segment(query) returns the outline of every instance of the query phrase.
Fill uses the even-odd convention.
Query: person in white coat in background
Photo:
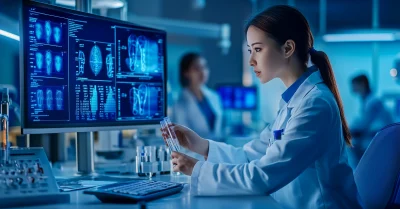
[[[350,164],[354,170],[358,164],[365,151],[369,145],[372,139],[377,132],[384,127],[394,122],[393,118],[381,99],[375,95],[371,89],[369,81],[367,75],[362,74],[352,78],[351,82],[352,90],[355,94],[359,95],[361,100],[361,106],[360,110],[359,115],[353,122],[350,126],[351,133],[353,138],[353,146],[350,150],[349,154],[350,160]]]
[[[201,135],[207,138],[211,138],[215,140],[219,140],[221,136],[222,122],[223,113],[220,98],[217,93],[205,86],[209,76],[209,71],[206,59],[197,53],[191,52],[182,56],[179,67],[180,67],[179,73],[182,90],[177,100],[173,106],[171,119],[177,123],[181,124],[190,128]]]
[[[254,67],[254,71],[261,82],[266,83],[275,78],[280,78],[288,89],[283,93],[280,107],[275,122],[261,133],[260,139],[253,140],[240,149],[220,142],[204,139],[187,127],[177,124],[172,125],[182,146],[203,156],[206,161],[199,161],[181,153],[172,152],[173,170],[191,176],[191,195],[270,195],[283,207],[289,209],[328,209],[361,208],[352,170],[349,166],[345,147],[351,145],[351,139],[342,104],[331,65],[326,54],[313,48],[313,37],[308,22],[298,10],[288,6],[273,6],[260,13],[250,20],[246,28],[246,33],[250,56],[249,64]],[[309,56],[315,67],[307,68]]]

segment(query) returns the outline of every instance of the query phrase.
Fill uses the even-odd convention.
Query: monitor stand
[[[94,168],[94,155],[93,136],[93,132],[78,132],[77,134],[76,147],[76,154],[77,170],[79,175],[88,176],[90,176],[95,175]]]

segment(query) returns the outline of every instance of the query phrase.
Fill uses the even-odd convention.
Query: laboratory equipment
[[[150,178],[156,174],[166,174],[170,172],[170,153],[165,146],[138,146],[136,149],[136,153],[135,172],[140,176],[146,176]]]
[[[180,192],[183,188],[183,185],[179,183],[167,182],[159,181],[136,180],[128,182],[117,183],[96,188],[84,191],[85,194],[90,194],[94,195],[103,202],[108,203],[135,203],[141,201],[149,201]]]
[[[175,132],[169,127],[173,125],[169,117],[165,117],[164,120],[160,121],[161,128],[162,132],[163,138],[166,144],[170,150],[170,152],[175,151],[180,151],[180,147],[179,142],[175,133]]]
[[[1,207],[20,207],[41,204],[45,204],[66,203],[70,201],[70,197],[68,193],[61,193],[59,190],[49,162],[43,148],[15,148],[10,150],[10,157],[8,163],[0,163],[0,199]]]
[[[1,163],[6,164],[9,162],[9,151],[10,147],[9,140],[9,103],[10,105],[9,93],[8,88],[4,88],[2,92],[2,99],[0,109],[0,132],[1,154],[0,152],[1,158]]]

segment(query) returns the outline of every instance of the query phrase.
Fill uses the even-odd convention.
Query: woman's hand
[[[176,172],[180,172],[185,174],[186,175],[191,176],[195,165],[198,161],[197,159],[193,158],[181,153],[177,152],[172,152],[171,157],[172,157],[173,171]]]
[[[189,150],[199,154],[205,157],[206,158],[208,157],[209,143],[208,141],[201,137],[196,133],[192,130],[184,126],[176,124],[174,124],[170,126],[170,130],[174,131],[176,135],[180,145]],[[169,134],[167,130],[161,130],[163,134],[164,139],[169,138]]]

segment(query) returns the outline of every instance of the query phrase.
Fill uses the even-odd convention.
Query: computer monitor
[[[104,130],[117,130],[144,127],[154,127],[166,114],[166,32],[117,20],[31,1],[23,1],[20,33],[21,61],[21,88],[22,134],[74,132],[86,132]]]
[[[225,109],[238,110],[256,110],[257,108],[257,87],[251,86],[253,87],[247,87],[239,85],[229,84],[223,84],[225,85],[220,85],[217,87],[217,91],[221,99],[223,108]]]

